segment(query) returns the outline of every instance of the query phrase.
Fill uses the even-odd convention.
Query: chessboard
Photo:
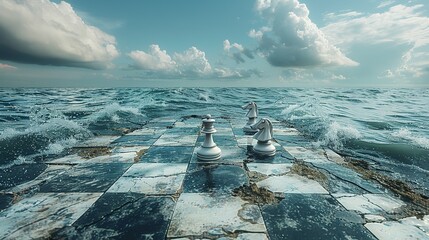
[[[273,239],[428,239],[428,215],[422,219],[402,214],[407,204],[391,191],[377,182],[365,178],[363,174],[350,166],[343,157],[331,150],[318,147],[308,138],[286,123],[270,118],[273,125],[273,143],[277,153],[270,157],[256,156],[252,150],[257,141],[250,135],[245,135],[242,129],[247,120],[213,116],[216,131],[213,135],[213,140],[221,150],[221,159],[212,161],[200,161],[195,153],[206,137],[200,133],[202,118],[182,117],[175,119],[163,118],[153,119],[141,128],[121,136],[100,135],[75,145],[70,154],[46,161],[48,167],[34,180],[3,191],[0,197],[2,204],[0,210],[0,239],[20,239],[41,238],[64,239]]]

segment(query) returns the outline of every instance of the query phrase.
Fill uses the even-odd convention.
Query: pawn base
[[[261,156],[274,156],[276,153],[276,148],[274,147],[270,141],[258,141],[256,145],[253,147],[253,151],[257,154]]]
[[[197,156],[198,160],[205,161],[212,161],[219,160],[221,157],[221,150],[219,147],[215,146],[213,147],[200,147],[197,151]]]

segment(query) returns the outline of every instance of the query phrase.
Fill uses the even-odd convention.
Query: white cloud
[[[137,68],[145,70],[159,71],[163,71],[167,72],[174,71],[177,66],[176,62],[169,56],[165,50],[161,50],[158,45],[151,45],[148,52],[141,51],[137,50],[128,54],[134,61],[136,69]]]
[[[224,67],[212,67],[205,55],[205,52],[198,49],[194,46],[181,53],[175,53],[171,56],[166,51],[161,49],[158,45],[150,45],[148,52],[141,51],[137,50],[130,53],[128,55],[134,62],[132,66],[135,69],[144,70],[146,75],[152,78],[233,78],[247,78],[253,75],[258,75],[258,71],[252,70],[232,69]]]
[[[18,68],[16,67],[11,65],[0,63],[0,69],[9,70],[15,70]]]
[[[377,7],[378,8],[383,8],[394,4],[396,2],[393,0],[386,0],[388,1],[384,1],[380,3]]]
[[[298,0],[258,0],[256,3],[256,9],[260,15],[268,24],[259,30],[251,30],[249,35],[259,41],[259,51],[267,60],[271,64],[275,66],[288,67],[303,67],[333,65],[340,66],[355,66],[359,64],[348,58],[336,47],[328,41],[322,31],[313,23],[309,17],[309,11],[305,4],[300,4]]]
[[[428,60],[421,55],[428,55],[429,37],[429,17],[424,16],[423,12],[423,5],[406,6],[404,5],[397,5],[391,7],[385,12],[371,14],[367,16],[345,19],[341,19],[328,25],[322,29],[330,41],[346,48],[356,43],[371,44],[384,44],[388,43],[396,45],[402,45],[409,46],[408,50],[404,52],[401,61],[401,65],[395,69],[386,70],[384,75],[386,78],[399,77],[420,77],[427,73]]]
[[[19,62],[46,65],[52,65],[67,66],[99,69],[111,66],[111,60],[118,56],[119,54],[116,48],[116,42],[114,37],[103,32],[96,27],[87,25],[76,13],[70,4],[63,1],[57,4],[48,0],[23,0],[19,1],[11,0],[0,0],[0,6],[1,10],[0,19],[0,58],[12,61]]]
[[[248,58],[252,59],[254,58],[253,54],[251,50],[244,47],[240,44],[236,43],[231,44],[229,40],[227,39],[223,41],[224,50],[229,57],[236,61],[236,63],[244,63],[245,61],[243,55],[247,57]]]
[[[339,13],[340,14],[334,13],[329,13],[325,15],[325,19],[328,20],[333,20],[338,21],[339,19],[354,18],[358,17],[363,15],[363,13],[354,11],[347,11],[349,12]]]

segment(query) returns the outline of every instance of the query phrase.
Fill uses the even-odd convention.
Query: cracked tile
[[[290,172],[290,170],[293,165],[292,163],[279,164],[259,163],[247,163],[247,168],[251,171],[260,173],[268,176],[277,175],[283,175],[289,172]]]
[[[117,139],[111,143],[111,146],[121,146],[125,147],[136,146],[150,146],[157,140],[159,136],[155,135],[126,135]]]
[[[419,239],[420,240],[429,239],[429,236],[415,226],[404,224],[397,222],[391,221],[380,223],[368,223],[364,226],[380,240],[415,240]]]
[[[57,228],[61,228],[73,224],[101,195],[101,193],[39,193],[31,197],[24,199],[0,213],[0,238],[15,239],[29,238],[33,239],[38,238],[48,238],[51,231]]]
[[[126,152],[124,153],[113,153],[96,157],[92,158],[85,158],[81,157],[76,154],[66,156],[62,158],[52,160],[47,163],[54,164],[71,164],[92,163],[133,163],[135,162],[136,152]]]
[[[296,239],[376,239],[362,226],[362,218],[358,215],[354,213],[346,211],[329,195],[309,194],[286,194],[284,199],[278,204],[269,205],[265,205],[261,207],[262,214],[271,240]]]
[[[118,163],[96,163],[87,164],[80,164],[71,168],[64,173],[51,179],[44,184],[40,186],[40,191],[43,192],[105,192],[132,164]]]
[[[108,192],[131,192],[149,194],[175,194],[180,190],[187,168],[187,164],[175,164],[153,163],[138,163],[131,166],[129,170],[111,186]]]
[[[356,211],[360,213],[367,214],[376,214],[385,212],[389,213],[393,213],[397,209],[405,205],[402,201],[393,198],[386,194],[364,194],[362,195],[346,196],[338,197],[337,199],[346,209]]]
[[[187,135],[163,134],[154,144],[154,146],[195,146],[195,145],[198,135]]]
[[[205,233],[217,237],[227,236],[233,233],[245,232],[254,233],[265,233],[266,229],[259,208],[244,201],[237,197],[199,193],[183,193],[179,198],[172,218],[167,237],[174,238],[190,236],[199,236]]]
[[[325,189],[317,182],[313,180],[294,174],[287,174],[289,175],[277,176],[273,176],[259,182],[257,182],[257,186],[261,188],[265,188],[273,192],[278,193],[291,193],[326,194],[330,193]]]
[[[326,157],[323,149],[309,149],[297,146],[287,146],[283,148],[294,157],[299,160],[300,160],[311,163],[331,163]]]

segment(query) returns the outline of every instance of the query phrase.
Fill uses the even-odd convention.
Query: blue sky
[[[125,3],[111,0],[71,1],[27,0],[0,0],[0,87],[129,87],[140,86],[173,87],[204,86],[225,87],[229,86],[246,87],[250,86],[279,87],[429,87],[429,8],[424,0],[399,1],[393,0],[378,1],[372,0],[353,1],[349,0],[322,1],[318,0],[218,0],[214,1],[186,0],[181,1],[165,0],[150,1],[130,0]]]

